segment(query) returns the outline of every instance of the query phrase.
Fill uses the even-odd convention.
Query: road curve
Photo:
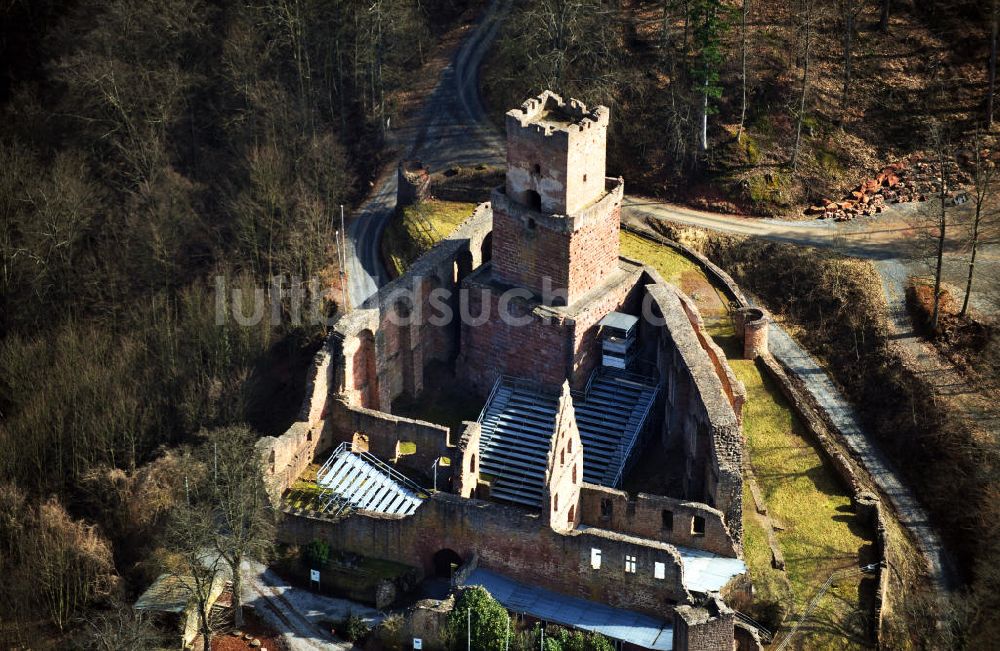
[[[393,133],[398,150],[403,152],[403,159],[419,159],[432,171],[458,165],[492,164],[498,165],[504,162],[504,142],[489,123],[479,94],[478,69],[498,30],[503,17],[509,8],[510,0],[494,0],[458,49],[451,62],[444,70],[432,93],[425,101],[413,126]],[[375,184],[376,188],[359,210],[347,229],[347,266],[348,288],[351,306],[359,306],[389,280],[378,251],[381,235],[394,212],[396,195],[396,161],[386,167]]]

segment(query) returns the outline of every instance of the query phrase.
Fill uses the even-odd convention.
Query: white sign
[[[420,638],[413,638],[413,649],[416,650],[421,650],[422,648],[422,639]]]
[[[310,579],[311,581],[320,582],[320,572],[317,570],[310,570]]]

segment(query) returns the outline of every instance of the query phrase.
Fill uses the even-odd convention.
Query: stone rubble
[[[832,219],[837,222],[848,221],[860,216],[873,216],[882,213],[887,205],[895,203],[922,202],[940,192],[941,182],[940,164],[918,160],[912,163],[898,162],[886,166],[873,178],[858,185],[840,201],[824,199],[818,204],[807,208],[804,214],[815,216],[819,219]],[[957,175],[956,184],[968,183],[967,174],[959,169],[953,172]]]

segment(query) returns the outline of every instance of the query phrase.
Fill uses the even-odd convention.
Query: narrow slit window
[[[596,570],[600,569],[601,565],[601,550],[596,548],[591,548],[591,562],[592,568]]]

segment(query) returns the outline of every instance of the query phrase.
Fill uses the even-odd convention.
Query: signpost
[[[319,570],[310,569],[310,585],[314,582],[316,583],[316,587],[317,591],[320,591],[321,584],[320,583],[320,574]]]
[[[420,650],[423,648],[422,645],[422,639],[420,638],[413,638],[413,649],[416,650]]]

